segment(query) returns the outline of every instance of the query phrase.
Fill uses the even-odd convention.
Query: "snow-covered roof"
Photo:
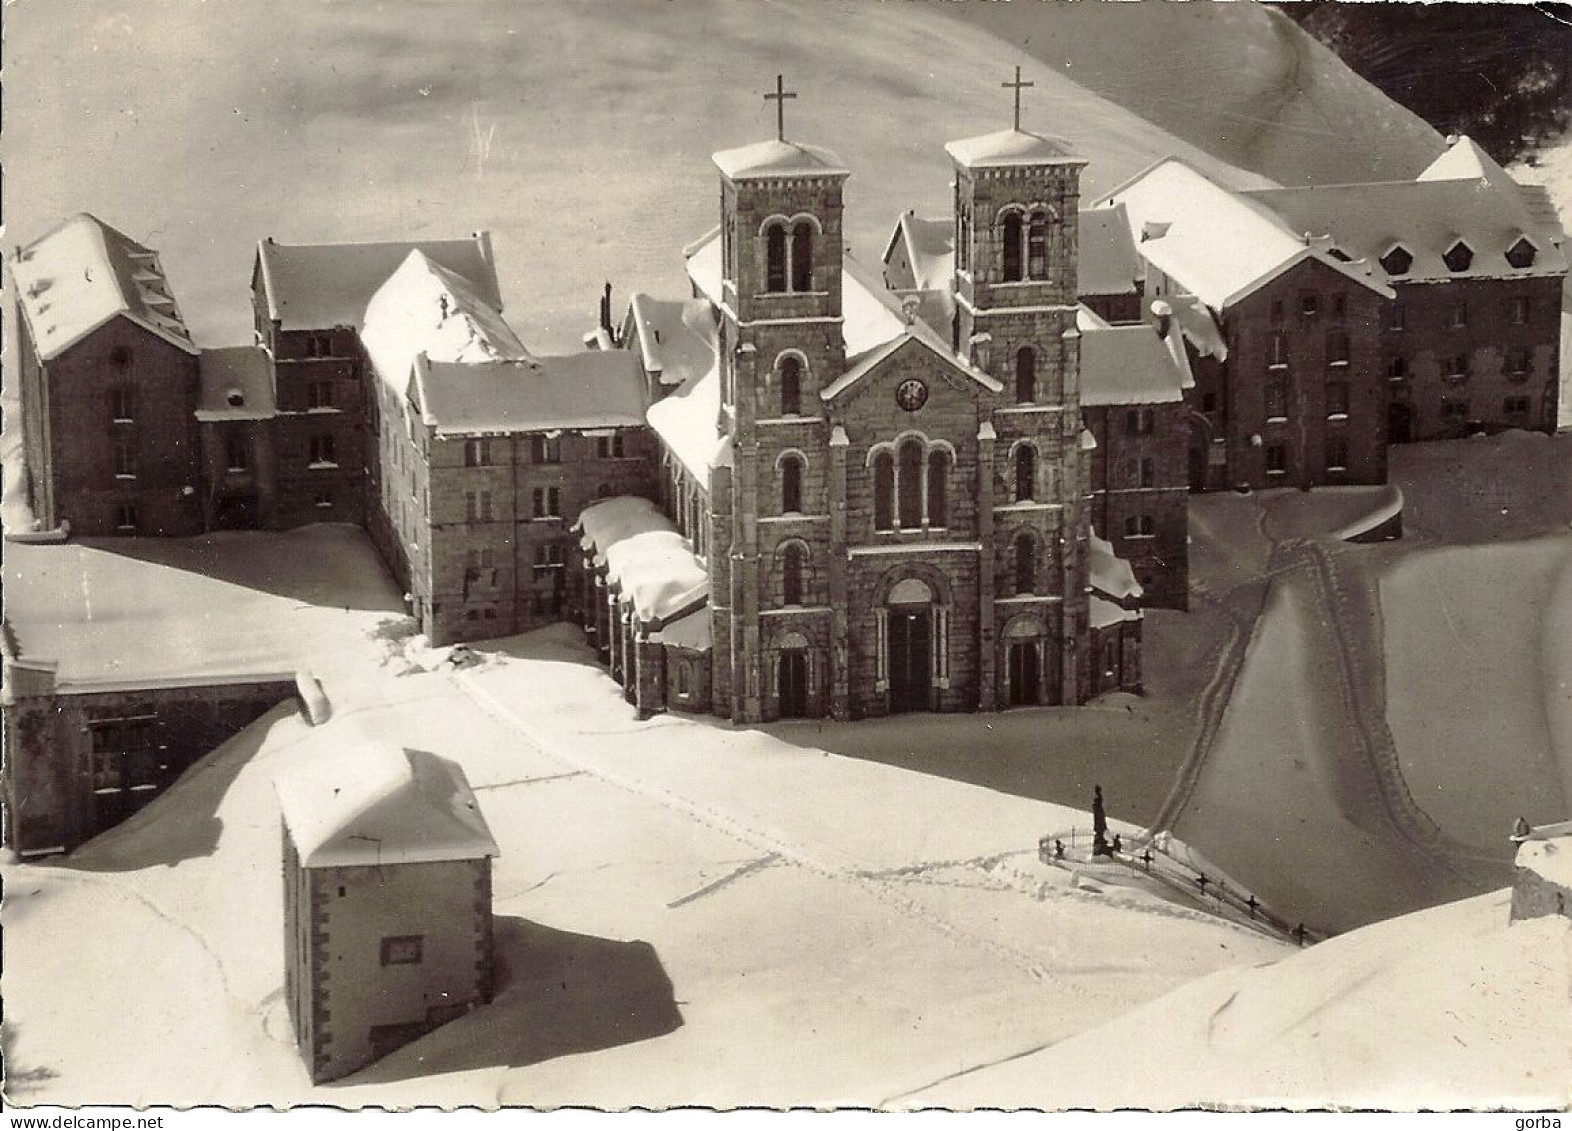
[[[416,407],[440,435],[504,434],[572,429],[639,426],[645,423],[646,393],[637,358],[627,350],[590,350],[576,354],[542,357],[527,361],[495,361],[480,363],[430,361],[423,355],[416,358],[412,387]]]
[[[155,253],[89,214],[81,213],[67,220],[35,242],[20,249],[10,261],[18,302],[41,361],[50,361],[116,316],[121,316],[191,355],[198,354]]]
[[[1141,620],[1143,615],[1140,609],[1126,609],[1093,593],[1089,599],[1089,624],[1093,629],[1103,628],[1122,622]]]
[[[1086,165],[1088,160],[1075,155],[1066,141],[1019,129],[1008,129],[945,143],[945,149],[957,163],[970,168],[1052,164]]]
[[[712,159],[722,173],[733,180],[805,175],[846,177],[850,172],[835,154],[825,148],[781,140],[772,139],[714,153]]]
[[[269,419],[277,415],[272,364],[266,351],[257,345],[202,350],[199,357],[200,393],[195,415],[199,421],[258,420]]]
[[[1391,182],[1253,190],[1244,195],[1273,211],[1288,229],[1331,238],[1331,245],[1355,259],[1365,259],[1379,279],[1390,281],[1441,281],[1460,278],[1505,278],[1562,275],[1567,271],[1567,259],[1551,235],[1538,226],[1509,178],[1503,186],[1485,178]],[[1399,244],[1413,257],[1408,271],[1388,276],[1378,259]],[[1506,260],[1506,252],[1527,235],[1537,250],[1531,265],[1516,269]],[[1466,271],[1451,271],[1442,257],[1461,239],[1474,253]]]
[[[287,330],[359,327],[371,297],[416,249],[440,266],[460,276],[488,306],[500,312],[502,304],[488,233],[480,232],[468,239],[310,245],[284,245],[267,238],[258,243],[258,273],[268,316]]]
[[[1093,532],[1089,540],[1089,570],[1091,586],[1098,592],[1115,601],[1142,597],[1145,591],[1136,579],[1130,563],[1117,555],[1111,543]]]
[[[667,517],[649,500],[633,496],[623,496],[596,502],[582,511],[574,529],[581,534],[581,549],[594,566],[605,566],[607,583],[618,592],[620,601],[631,605],[640,625],[662,629],[667,619],[684,616],[708,601],[709,571]]]
[[[1137,280],[1143,275],[1141,260],[1136,250],[1123,205],[1116,205],[1110,208],[1080,210],[1078,214],[1077,288],[1080,296],[1095,295],[1119,295],[1135,293]]]
[[[369,740],[339,745],[307,766],[274,781],[284,820],[304,868],[382,865],[462,860],[499,856],[499,850],[460,765],[426,751],[403,749]]]
[[[1176,157],[1163,159],[1097,203],[1099,207],[1125,206],[1129,228],[1139,255],[1214,310],[1222,310],[1302,261],[1313,260],[1389,298],[1391,289],[1372,275],[1368,264],[1342,262],[1329,254],[1329,249],[1307,241],[1251,195],[1227,189]]]
[[[710,590],[709,572],[703,562],[694,555],[688,541],[674,529],[648,531],[618,540],[604,549],[608,586],[616,590],[620,603],[631,605],[639,625],[659,624],[669,618],[686,613],[707,602]]]
[[[1516,867],[1528,870],[1559,886],[1572,889],[1572,834],[1554,838],[1536,838],[1525,840],[1518,848],[1515,859]]]
[[[1080,330],[1080,369],[1081,403],[1088,407],[1169,403],[1183,399],[1183,390],[1194,383],[1182,348],[1176,350],[1174,341],[1161,338],[1150,324],[1096,325],[1084,306],[1078,314]]]
[[[1172,295],[1169,302],[1170,312],[1184,339],[1194,346],[1199,356],[1209,356],[1221,361],[1227,359],[1228,353],[1226,339],[1215,315],[1201,300],[1192,296]]]
[[[535,360],[498,312],[468,281],[417,249],[410,252],[376,289],[358,319],[361,341],[377,375],[400,397],[408,390],[415,358],[423,353],[430,362],[477,363]]]
[[[947,218],[930,219],[918,217],[909,210],[899,218],[884,255],[887,285],[894,290],[936,290],[951,288],[953,280],[954,248],[954,224]],[[909,273],[897,279],[890,275],[891,263],[897,244],[903,248]]]
[[[706,606],[670,621],[649,639],[669,646],[700,652],[711,651],[713,644],[712,614],[710,608]]]
[[[631,348],[637,348],[646,373],[657,375],[660,384],[673,387],[708,371],[715,361],[716,330],[714,307],[705,299],[661,300],[642,293],[632,295],[624,325],[624,342]]]

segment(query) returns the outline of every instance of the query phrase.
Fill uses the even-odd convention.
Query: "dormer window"
[[[1533,265],[1537,252],[1536,246],[1525,237],[1517,240],[1507,252],[1505,256],[1511,267],[1518,269],[1524,269]]]
[[[1402,245],[1396,245],[1381,257],[1379,261],[1384,271],[1391,276],[1401,276],[1407,274],[1413,263],[1413,257]]]
[[[1471,267],[1473,256],[1473,250],[1464,242],[1460,240],[1454,243],[1443,256],[1443,260],[1449,271],[1457,274],[1466,271]]]

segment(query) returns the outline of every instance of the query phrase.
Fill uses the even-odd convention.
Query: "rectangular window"
[[[1265,458],[1267,475],[1284,475],[1287,471],[1287,459],[1285,446],[1281,444],[1268,444],[1265,449]]]
[[[116,530],[124,532],[135,532],[138,527],[138,511],[135,503],[117,503],[115,509]]]
[[[471,491],[465,492],[466,520],[470,522],[481,521],[491,521],[493,517],[492,494],[490,490]]]
[[[1442,376],[1447,380],[1460,381],[1466,379],[1468,375],[1468,364],[1466,355],[1458,354],[1442,358]]]
[[[596,437],[596,459],[624,458],[624,445],[622,433],[614,433],[613,435]]]
[[[1284,303],[1280,300],[1274,300],[1271,305],[1270,312],[1271,321],[1275,324],[1280,324],[1284,318]]]
[[[1155,464],[1153,458],[1142,458],[1139,462],[1139,482],[1141,487],[1150,487],[1155,485]]]
[[[1306,318],[1314,318],[1318,313],[1318,296],[1312,293],[1303,295],[1301,301],[1301,308],[1302,316]]]
[[[231,472],[246,472],[249,467],[249,447],[244,436],[231,436],[226,439],[225,445],[227,470]]]
[[[1525,325],[1529,322],[1531,304],[1527,297],[1517,297],[1512,300],[1510,306],[1510,319],[1513,325]]]
[[[114,473],[117,478],[135,478],[137,473],[137,445],[135,437],[126,433],[117,433],[113,439],[113,459]]]
[[[110,389],[110,408],[112,421],[118,423],[128,423],[133,421],[135,417],[136,399],[136,390],[128,386],[118,386]]]
[[[404,965],[417,965],[423,962],[423,935],[384,937],[381,941],[381,966]]]
[[[473,439],[465,441],[464,454],[464,462],[466,467],[476,467],[487,466],[491,464],[491,453],[489,440],[483,439]]]
[[[1514,396],[1505,398],[1503,402],[1503,412],[1507,415],[1525,415],[1530,411],[1531,401],[1528,396]]]
[[[315,495],[315,505],[317,508],[327,510],[332,508],[334,504],[331,492],[326,490],[318,490]]]
[[[555,464],[561,462],[560,447],[560,437],[554,436],[535,435],[531,437],[531,462],[538,464]]]
[[[1145,538],[1154,536],[1154,525],[1152,517],[1148,514],[1128,515],[1125,520],[1125,536],[1131,538]]]
[[[1451,308],[1449,323],[1450,327],[1454,329],[1466,328],[1468,324],[1468,315],[1466,303],[1458,303]]]
[[[1347,382],[1339,381],[1333,381],[1327,383],[1326,392],[1326,408],[1329,418],[1346,418],[1349,411],[1349,386]]]
[[[1289,363],[1288,339],[1286,334],[1279,332],[1271,335],[1269,340],[1268,359],[1268,368],[1286,368]]]
[[[1333,304],[1334,316],[1339,319],[1346,317],[1346,298],[1343,294],[1339,294],[1334,297]]]
[[[535,488],[532,495],[533,511],[533,518],[551,518],[560,517],[560,489],[556,487]]]
[[[311,468],[330,468],[337,467],[336,446],[335,437],[329,434],[309,436],[308,447],[308,463]]]
[[[1388,359],[1387,374],[1389,380],[1396,381],[1406,380],[1408,375],[1407,358],[1401,354]]]
[[[1505,354],[1504,361],[1504,370],[1508,375],[1518,378],[1526,376],[1530,367],[1530,353],[1528,348],[1523,346],[1516,346],[1508,349]]]
[[[308,383],[308,409],[313,410],[331,409],[335,406],[334,385],[333,380],[314,380]]]
[[[331,335],[324,333],[312,333],[307,335],[305,342],[306,356],[312,358],[324,358],[333,356],[333,345]]]
[[[1394,302],[1389,305],[1388,310],[1387,329],[1394,331],[1401,331],[1405,329],[1406,321],[1406,313],[1403,304],[1399,302]]]
[[[1341,436],[1332,436],[1327,438],[1325,451],[1326,457],[1326,470],[1331,471],[1346,471],[1348,464],[1348,443],[1346,438]]]
[[[1454,401],[1443,401],[1441,408],[1443,417],[1467,419],[1469,412],[1468,402]]]
[[[1288,395],[1287,380],[1281,376],[1270,376],[1264,385],[1264,402],[1265,414],[1268,420],[1286,420]]]
[[[1147,435],[1152,433],[1154,428],[1154,420],[1152,410],[1131,408],[1126,411],[1126,429],[1128,434],[1135,435]]]

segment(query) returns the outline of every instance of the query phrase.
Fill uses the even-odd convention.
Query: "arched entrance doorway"
[[[808,716],[810,666],[807,640],[800,634],[793,632],[782,639],[778,656],[777,681],[778,710],[780,718],[800,718]]]
[[[908,578],[897,583],[890,592],[886,617],[886,646],[891,713],[897,713],[930,710],[932,702],[933,593],[927,584],[915,578]]]
[[[1040,620],[1034,616],[1020,616],[1007,625],[1004,633],[1005,659],[1006,702],[1011,707],[1036,705],[1041,702],[1042,670],[1042,649],[1046,632]]]

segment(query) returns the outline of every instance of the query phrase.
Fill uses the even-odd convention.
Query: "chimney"
[[[611,311],[612,285],[608,280],[604,285],[604,289],[600,301],[599,326],[609,336],[613,335]]]
[[[1150,310],[1155,320],[1157,333],[1160,339],[1167,340],[1171,329],[1172,319],[1172,310],[1168,303],[1160,299],[1154,301],[1151,305]]]

